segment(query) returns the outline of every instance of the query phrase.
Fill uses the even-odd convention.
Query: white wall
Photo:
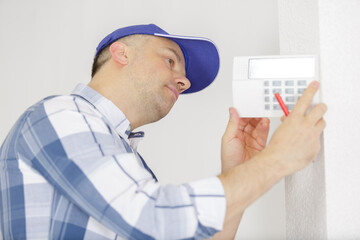
[[[0,142],[4,139],[8,130],[25,108],[44,97],[53,94],[69,93],[78,82],[87,83],[90,79],[90,69],[96,46],[103,37],[117,28],[128,25],[146,23],[156,23],[171,33],[209,37],[216,42],[220,51],[221,67],[217,80],[208,88],[200,93],[181,97],[170,114],[159,122],[142,128],[147,136],[140,146],[140,151],[162,183],[179,183],[204,177],[212,176],[220,172],[220,140],[228,120],[228,107],[232,105],[231,89],[232,75],[232,57],[238,55],[255,55],[278,54],[278,37],[277,4],[276,0],[196,0],[140,0],[72,1],[38,0],[26,1],[0,0],[0,107],[2,111],[0,122]],[[284,183],[281,182],[246,211],[237,236],[243,239],[285,239]]]
[[[313,163],[303,170],[293,175],[286,178],[285,182],[286,196],[285,194],[286,204],[286,235],[287,239],[326,239],[326,208],[324,163],[323,152],[321,152]],[[318,2],[313,0],[297,0],[293,1],[283,0],[278,0],[279,14],[279,30],[280,54],[320,54],[318,14]],[[321,80],[321,88],[324,87]]]
[[[324,134],[325,176],[326,180],[327,232],[329,239],[360,239],[360,177],[359,173],[360,167],[360,150],[359,146],[360,140],[360,113],[359,109],[360,71],[360,1],[356,0],[343,1],[339,0],[319,0],[320,42],[320,47],[322,58],[322,78],[327,81],[324,85],[324,99],[330,107],[327,118],[329,127]]]
[[[360,156],[359,144],[360,140],[360,114],[359,110],[360,70],[360,0],[292,0],[279,0],[280,45],[281,53],[286,54],[300,54],[315,53],[320,55],[320,64],[322,99],[328,106],[328,111],[325,117],[327,124],[324,134],[323,150],[316,162],[298,174],[286,179],[286,185],[287,239],[360,239],[360,193],[358,189],[360,185]]]

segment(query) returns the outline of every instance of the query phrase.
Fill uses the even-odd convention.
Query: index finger
[[[316,93],[319,87],[319,84],[321,84],[317,81],[312,81],[302,95],[297,103],[294,108],[293,111],[302,115],[305,115],[306,112],[310,106],[314,96]]]

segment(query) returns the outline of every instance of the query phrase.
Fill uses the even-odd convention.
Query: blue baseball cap
[[[197,92],[205,88],[213,82],[219,71],[219,53],[214,43],[210,39],[199,37],[195,37],[172,35],[169,34],[159,27],[153,24],[149,24],[147,25],[140,25],[130,26],[118,29],[107,36],[100,42],[96,50],[96,56],[103,49],[120,38],[131,35],[138,34],[143,34],[156,36],[170,39],[178,44],[182,51],[185,59],[185,68],[187,77],[191,83],[191,87],[182,93],[190,93]]]

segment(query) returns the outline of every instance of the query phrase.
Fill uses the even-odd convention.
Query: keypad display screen
[[[304,58],[268,58],[264,59],[258,58],[249,60],[249,79],[253,79],[286,78],[313,78],[315,75],[315,58],[302,57]]]

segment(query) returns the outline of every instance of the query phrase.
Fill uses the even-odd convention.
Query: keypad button
[[[269,81],[264,81],[264,86],[269,86]]]
[[[276,104],[277,105],[273,105],[273,109],[276,110],[281,110],[281,109],[280,105]]]
[[[295,101],[295,97],[294,96],[290,96],[285,98],[287,102],[294,102]]]
[[[293,104],[288,104],[286,105],[288,109],[288,110],[292,110],[293,109],[295,105]]]
[[[273,81],[272,84],[272,86],[281,86],[281,81]]]
[[[302,94],[305,90],[305,88],[299,88],[298,90],[298,94]]]
[[[273,88],[273,93],[280,93],[281,95],[281,89],[279,88],[275,88],[274,90]]]
[[[286,90],[285,88],[285,93],[288,94],[294,94],[294,89],[292,88],[287,88]]]
[[[265,110],[270,110],[270,104],[265,104]]]
[[[267,95],[264,99],[265,102],[269,102],[270,100],[270,99]]]
[[[292,80],[289,80],[285,81],[285,86],[294,86],[294,81]]]
[[[264,94],[269,94],[269,89],[264,89]]]
[[[298,86],[306,86],[307,85],[307,81],[305,80],[298,80],[297,83]]]

